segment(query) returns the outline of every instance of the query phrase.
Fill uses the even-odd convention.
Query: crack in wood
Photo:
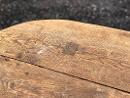
[[[120,91],[126,93],[130,94],[130,92],[125,90],[124,90],[111,86],[97,82],[95,82],[95,81],[84,78],[74,75],[69,74],[64,72],[58,71],[44,66],[36,65],[31,64],[33,67],[34,66],[48,70],[54,72],[68,76],[74,78],[81,80],[82,80],[92,83],[96,84],[110,88]],[[1,57],[10,59],[14,60],[28,64],[29,64],[31,63],[29,63],[21,60],[20,60],[13,58],[2,55],[0,55]]]

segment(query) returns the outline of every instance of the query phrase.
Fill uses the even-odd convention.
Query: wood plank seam
[[[41,68],[54,72],[64,75],[69,76],[69,77],[81,80],[85,81],[96,84],[107,87],[113,89],[120,91],[125,93],[130,94],[130,92],[125,90],[120,89],[115,87],[104,84],[93,81],[88,79],[84,78],[74,75],[69,74],[64,72],[59,71],[49,68],[45,67],[47,66],[42,66],[34,64],[32,64],[31,65]],[[0,54],[0,56],[6,59],[6,58],[14,60],[25,63],[25,64],[29,64],[31,63],[29,63],[25,61],[20,60],[6,56]]]

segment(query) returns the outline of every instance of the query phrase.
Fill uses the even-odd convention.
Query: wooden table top
[[[0,31],[0,98],[130,98],[130,32],[122,30],[110,28],[102,26],[71,21],[65,20],[38,20],[40,21],[35,21],[23,23]]]

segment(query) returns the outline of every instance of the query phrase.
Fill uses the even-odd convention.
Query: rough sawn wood
[[[0,75],[1,79],[0,92],[1,96],[8,98],[12,98],[16,97],[21,98],[80,98],[130,98],[130,39],[130,35],[128,31],[126,31],[89,24],[86,24],[72,21],[58,20],[42,20],[40,21],[36,21],[25,23],[5,29],[5,30],[0,31],[0,53],[1,57],[0,64]]]

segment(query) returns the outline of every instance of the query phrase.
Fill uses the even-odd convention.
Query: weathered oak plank
[[[36,66],[22,62],[3,57],[0,56],[0,98],[130,98],[130,94],[124,93],[120,91],[106,87],[96,84],[92,83],[82,80],[67,76],[62,74],[47,70],[47,69],[40,68]]]
[[[130,92],[130,35],[128,31],[119,30],[100,26],[85,24],[76,22],[59,20],[55,21],[49,20],[51,21],[38,21],[26,23],[9,28],[1,31],[0,34],[0,54],[35,65],[38,65],[56,70],[57,71],[64,72],[76,76],[96,82],[113,87],[119,89]]]

